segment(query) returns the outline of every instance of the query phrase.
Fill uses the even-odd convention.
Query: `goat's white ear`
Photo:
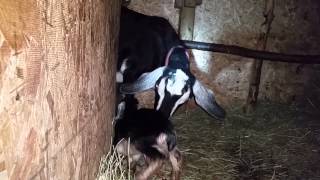
[[[196,103],[202,108],[210,115],[218,119],[223,119],[225,116],[225,112],[223,108],[215,101],[215,98],[213,92],[205,87],[197,80],[196,80],[192,88],[193,90],[193,95],[194,93]]]
[[[133,94],[137,92],[141,92],[147,90],[148,90],[154,87],[157,80],[161,77],[163,73],[166,68],[165,66],[161,67],[160,67],[149,73],[145,73],[140,76],[135,82],[131,83],[122,84],[120,87],[120,92],[124,94]]]

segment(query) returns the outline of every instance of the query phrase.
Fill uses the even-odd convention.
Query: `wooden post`
[[[63,0],[40,1],[34,0],[2,0],[0,4],[0,151],[3,158],[2,170],[6,171],[10,179],[54,179],[58,180],[71,179],[94,179],[98,168],[100,158],[110,144],[111,125],[114,109],[116,51],[119,21],[120,2],[116,0],[67,1]]]
[[[251,74],[249,82],[249,90],[247,99],[244,111],[248,113],[253,109],[257,102],[259,91],[260,81],[261,77],[261,73],[263,62],[263,60],[257,59],[255,59],[252,64],[251,69]],[[269,35],[271,29],[271,25],[274,18],[274,12],[273,14],[274,8],[274,0],[265,0],[265,10],[264,12],[265,22],[262,24],[266,26],[265,27],[264,33],[262,33],[258,41],[257,49],[260,49],[265,50],[267,46],[267,43]]]
[[[181,39],[188,40],[193,40],[194,21],[195,17],[195,10],[196,6],[201,4],[202,2],[202,0],[176,0],[175,3],[175,7],[180,9],[179,26],[179,32]]]

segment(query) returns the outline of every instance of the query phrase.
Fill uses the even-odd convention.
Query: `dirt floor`
[[[220,122],[211,118],[203,111],[199,108],[190,110],[184,108],[180,108],[180,112],[175,115],[173,120],[177,131],[178,141],[178,145],[183,154],[184,158],[182,180],[234,180],[238,179],[259,180],[285,179],[294,180],[313,180],[320,179],[320,111],[314,108],[310,110],[304,110],[295,106],[290,106],[275,104],[268,104],[259,104],[254,112],[249,115],[244,115],[241,105],[228,109],[228,115],[224,122]],[[123,157],[115,161],[116,156],[110,156],[103,160],[101,172],[109,172],[109,173],[99,180],[120,179],[129,179],[127,173],[123,173],[124,167],[119,167],[120,161]],[[158,177],[154,178],[164,180],[163,176],[170,174],[167,167]],[[116,174],[121,171],[122,177],[111,178],[110,172]]]

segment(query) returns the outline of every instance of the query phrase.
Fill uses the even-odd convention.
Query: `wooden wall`
[[[94,179],[99,163],[100,158],[107,148],[110,141],[111,123],[114,110],[115,90],[115,67],[120,5],[118,0],[92,0],[88,1],[82,0],[69,1],[61,0],[40,1],[36,0],[1,0],[0,5],[0,144],[1,170],[5,170],[10,179]]]

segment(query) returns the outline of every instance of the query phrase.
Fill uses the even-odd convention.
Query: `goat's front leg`
[[[171,176],[171,180],[178,180],[180,179],[182,164],[182,156],[180,152],[176,147],[175,149],[170,152],[169,153],[169,158],[172,168]]]
[[[112,123],[118,122],[116,121],[123,118],[125,109],[125,105],[126,105],[124,101],[123,101],[119,103],[117,107],[117,112],[115,117],[114,118],[114,122]]]
[[[155,160],[150,160],[150,162],[149,162],[147,167],[144,169],[140,171],[142,172],[137,173],[135,177],[136,180],[146,180],[154,174],[159,170],[161,169],[163,162],[163,160],[157,159]]]

